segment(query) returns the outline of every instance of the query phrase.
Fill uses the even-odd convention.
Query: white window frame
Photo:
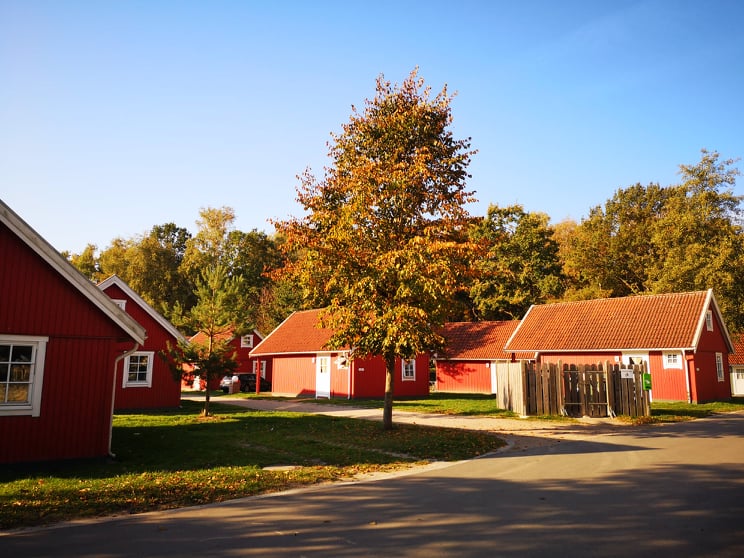
[[[127,300],[125,299],[112,299],[115,304],[123,311],[126,311],[126,306]]]
[[[260,377],[264,379],[266,379],[267,364],[267,360],[261,360],[260,363]]]
[[[707,310],[705,319],[706,321],[706,327],[707,331],[713,331],[713,314],[711,310]]]
[[[240,347],[243,348],[253,348],[254,345],[253,340],[253,334],[249,334],[241,336],[240,341]]]
[[[664,351],[663,354],[663,369],[683,369],[682,361],[683,363],[682,353],[675,351]]]
[[[16,416],[29,415],[33,417],[39,417],[43,385],[44,368],[46,348],[49,338],[38,336],[6,335],[0,335],[0,344],[7,345],[23,345],[32,347],[32,359],[30,363],[29,386],[29,395],[27,401],[18,403],[14,402],[5,402],[6,392],[4,388],[0,391],[0,416]],[[4,383],[10,383],[10,373]],[[5,366],[11,365],[8,361]]]
[[[401,359],[401,377],[402,381],[416,381],[416,359]]]
[[[725,378],[723,362],[723,353],[715,353],[716,363],[717,379],[719,383],[725,381]]]
[[[128,356],[124,359],[123,372],[122,387],[124,388],[147,387],[148,388],[152,386],[152,378],[154,358],[155,354],[154,351],[138,351]],[[146,355],[147,359],[146,379],[143,381],[129,381],[130,363],[133,357],[141,357]]]

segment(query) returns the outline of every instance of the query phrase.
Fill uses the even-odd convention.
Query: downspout
[[[694,355],[687,355],[685,351],[683,351],[686,364],[686,371],[685,376],[686,384],[687,400],[688,404],[692,404],[691,392],[690,369],[691,366],[694,362]]]
[[[140,345],[137,341],[133,347],[129,350],[116,357],[114,366],[114,370],[112,386],[111,408],[110,417],[108,451],[109,457],[116,458],[116,455],[112,451],[113,416],[114,415],[115,399],[118,365],[120,361],[131,355],[138,350]]]

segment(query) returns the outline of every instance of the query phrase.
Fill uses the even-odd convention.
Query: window
[[[48,337],[12,336],[0,336],[0,415],[24,415],[39,416],[43,378],[45,351]]]
[[[253,348],[253,336],[252,334],[248,334],[241,337],[240,344],[241,348]]]
[[[663,352],[663,367],[666,369],[682,369],[682,359],[680,353],[676,352]]]
[[[716,362],[717,378],[719,382],[724,382],[724,376],[723,357],[722,353],[716,353]]]
[[[402,381],[415,381],[415,360],[407,360],[403,359],[402,362]]]
[[[707,331],[713,331],[713,317],[712,312],[713,311],[709,310],[706,313],[706,327]]]
[[[125,311],[126,309],[126,302],[128,302],[124,299],[112,299],[115,304],[122,310]]]
[[[152,370],[153,366],[154,352],[136,352],[126,357],[124,363],[124,370],[123,387],[151,387],[152,381]]]

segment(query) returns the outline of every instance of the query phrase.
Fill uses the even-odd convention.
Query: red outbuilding
[[[233,350],[233,354],[238,364],[235,374],[248,373],[254,373],[271,383],[272,379],[271,363],[269,359],[259,359],[251,356],[251,351],[263,338],[260,332],[254,330],[243,335],[236,335],[231,331],[218,336],[218,340],[227,342]],[[202,379],[198,378],[199,384],[198,388],[194,387],[197,380],[197,374],[192,372],[184,377],[182,384],[184,389],[205,389]],[[208,337],[204,333],[200,332],[190,338],[189,342],[205,345],[208,341]],[[219,389],[221,378],[213,378],[209,387],[211,391]],[[257,385],[260,390],[260,381]]]
[[[506,352],[529,352],[539,362],[561,362],[565,364],[601,364],[605,362],[631,364],[646,363],[651,374],[653,399],[698,402],[731,399],[731,387],[728,357],[735,349],[712,290],[703,291],[602,299],[531,306],[505,347]]]
[[[123,359],[117,370],[117,387],[115,397],[115,410],[128,409],[171,408],[180,406],[181,390],[180,381],[174,378],[167,363],[157,355],[161,351],[166,350],[168,342],[172,345],[184,340],[184,336],[165,318],[154,309],[135,292],[118,276],[112,275],[97,286],[147,331],[147,338],[144,344],[135,352]]]
[[[293,397],[302,395],[320,398],[343,398],[352,399],[384,397],[386,372],[384,360],[380,357],[350,358],[349,350],[329,350],[327,345],[333,333],[331,329],[319,327],[319,310],[297,311],[291,315],[251,351],[251,356],[260,359],[271,359],[273,372],[272,385],[272,394]],[[394,393],[396,397],[424,396],[429,394],[429,359],[427,355],[421,355],[412,360],[396,360],[396,375],[394,379]]]
[[[102,457],[110,453],[116,369],[121,361],[145,342],[145,330],[67,261],[4,203],[0,201],[0,379],[0,462],[7,463]]]
[[[506,342],[519,324],[518,320],[504,321],[458,322],[445,323],[442,332],[446,344],[444,349],[435,359],[436,377],[436,390],[440,392],[497,394],[495,363],[512,361],[512,354],[504,351]]]

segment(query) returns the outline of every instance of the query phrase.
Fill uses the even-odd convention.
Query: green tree
[[[503,208],[490,204],[486,218],[473,227],[472,236],[476,242],[483,245],[485,252],[476,262],[478,276],[469,291],[479,319],[521,319],[532,304],[543,303],[562,294],[563,286],[563,276],[558,255],[559,247],[548,224],[548,216],[540,213],[526,213],[520,204]]]
[[[591,209],[588,217],[582,221],[574,236],[564,264],[576,280],[574,287],[587,293],[593,297],[597,295],[615,297],[647,292],[648,273],[659,260],[660,255],[653,241],[653,235],[659,220],[664,211],[670,190],[653,183],[647,186],[637,184],[624,189],[618,189],[610,200],[603,207],[597,206]]]
[[[443,340],[438,331],[448,312],[448,303],[467,269],[469,245],[460,240],[468,217],[464,205],[472,200],[472,194],[464,189],[471,155],[469,140],[455,140],[449,128],[453,119],[446,87],[433,98],[415,69],[399,87],[378,77],[375,98],[367,101],[362,113],[353,108],[351,118],[339,135],[334,135],[329,154],[333,163],[319,182],[308,171],[299,178],[298,199],[306,211],[305,217],[277,223],[278,230],[286,236],[285,250],[302,254],[292,267],[308,303],[329,305],[322,314],[322,323],[336,331],[328,348],[352,347],[355,355],[375,355],[383,357],[387,367],[383,419],[384,429],[392,429],[395,358],[410,359],[423,352],[441,348]]]
[[[734,330],[744,328],[744,238],[741,225],[742,211],[740,205],[744,197],[735,195],[732,190],[739,172],[732,159],[719,161],[719,153],[702,150],[701,160],[696,165],[680,165],[681,183],[671,188],[664,212],[658,221],[652,237],[657,253],[663,256],[649,274],[649,291],[656,293],[695,290],[713,288],[727,322]]]
[[[62,256],[64,257],[81,272],[92,281],[97,282],[101,280],[101,272],[99,264],[99,258],[96,256],[97,246],[89,243],[80,254],[71,254],[68,252],[62,252]]]
[[[203,270],[197,282],[195,294],[197,301],[185,314],[175,316],[177,324],[192,331],[203,332],[205,342],[184,341],[175,346],[169,344],[163,355],[169,364],[174,375],[179,380],[186,374],[195,371],[205,381],[207,386],[215,379],[233,373],[237,367],[234,351],[229,344],[230,337],[235,334],[239,335],[246,330],[246,318],[239,303],[242,284],[241,277],[231,277],[225,267],[217,265],[209,267]],[[202,416],[210,416],[210,391],[207,387],[205,391],[205,404],[202,412]]]

